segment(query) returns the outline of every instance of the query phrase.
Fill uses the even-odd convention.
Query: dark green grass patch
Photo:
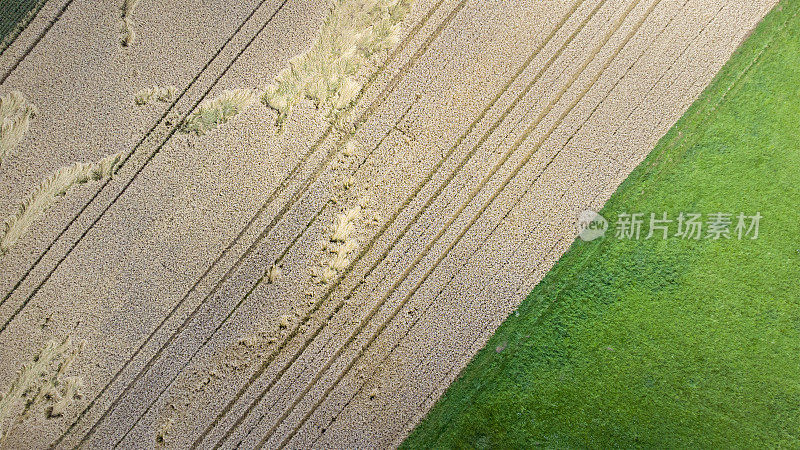
[[[410,448],[641,447],[800,447],[800,18],[800,1],[784,1],[763,21],[699,99],[617,191],[600,214],[612,219],[625,212],[667,212],[673,220],[681,212],[762,214],[758,239],[684,240],[679,238],[626,241],[613,237],[614,223],[604,239],[577,241],[469,365],[403,445]],[[499,354],[494,348],[505,341],[509,345]]]
[[[0,0],[0,54],[2,54],[25,28],[35,16],[47,0]]]

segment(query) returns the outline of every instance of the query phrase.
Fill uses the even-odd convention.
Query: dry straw
[[[62,415],[74,399],[80,397],[79,390],[82,386],[82,380],[77,377],[62,377],[84,346],[84,341],[75,346],[72,339],[68,338],[61,342],[53,341],[48,342],[35,358],[29,363],[23,366],[16,379],[12,382],[5,395],[0,398],[0,445],[8,435],[14,425],[26,416],[34,405],[43,400],[48,400],[52,403],[47,412],[50,417]]]
[[[122,7],[122,13],[121,20],[122,18],[121,32],[122,30],[121,44],[126,47],[131,45],[135,39],[136,35],[131,17],[140,0],[125,0]]]
[[[19,206],[17,213],[7,218],[0,232],[0,255],[7,253],[24,234],[31,225],[38,219],[73,186],[110,178],[113,174],[121,161],[121,153],[110,155],[95,163],[86,163],[80,162],[60,169],[39,184]]]
[[[253,104],[256,100],[258,95],[255,91],[247,89],[235,89],[222,92],[220,95],[213,99],[204,101],[198,106],[197,110],[190,115],[183,124],[184,131],[191,132],[201,135],[216,128],[220,125],[225,123],[237,114]]]
[[[312,269],[311,273],[316,282],[326,284],[332,281],[338,274],[343,272],[351,263],[350,255],[357,247],[356,241],[351,237],[355,230],[356,224],[361,217],[362,207],[359,205],[341,213],[336,217],[333,224],[329,230],[329,236],[323,247],[324,250],[329,253],[323,261],[321,267],[316,267]]]
[[[354,222],[360,217],[361,209],[358,205],[357,207],[351,209],[338,215],[331,230],[330,240],[333,242],[346,242],[355,228]]]
[[[412,0],[334,0],[332,8],[324,23],[317,39],[308,51],[292,59],[288,67],[281,71],[262,97],[264,103],[278,112],[278,124],[282,123],[291,113],[294,106],[303,98],[313,100],[318,107],[328,107],[334,114],[350,105],[359,93],[361,86],[355,76],[366,60],[377,52],[394,47],[399,41],[401,23],[410,10]]]
[[[141,90],[135,94],[134,99],[137,106],[145,105],[153,101],[154,99],[161,102],[170,102],[177,94],[177,88],[173,84],[165,87],[155,86]]]
[[[1,97],[0,98],[0,165],[4,159],[13,155],[13,152],[28,130],[32,119],[38,114],[37,108],[25,99],[23,95],[18,91],[13,91]]]
[[[282,269],[280,266],[274,264],[266,271],[266,277],[269,284],[273,284],[277,282],[282,275],[283,274]]]

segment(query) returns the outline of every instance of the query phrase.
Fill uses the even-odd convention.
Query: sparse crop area
[[[800,242],[797,231],[800,167],[800,147],[795,137],[800,110],[797,95],[800,84],[799,4],[789,1],[765,20],[691,109],[629,177],[600,212],[606,218],[629,212],[664,211],[675,217],[682,211],[758,211],[763,217],[758,239],[687,240],[679,238],[627,241],[608,236],[600,241],[576,242],[513,315],[509,317],[405,443],[406,448],[635,447],[796,447],[800,442],[800,417],[796,400],[800,394],[800,288],[790,281],[800,277]]]
[[[764,39],[771,24],[796,12],[796,0],[784,0],[699,101],[695,102],[729,58],[779,0],[577,0],[546,2],[455,0],[243,0],[226,3],[141,0],[0,2],[0,218],[0,412],[0,448],[392,448],[400,445],[509,314],[516,312],[442,403],[407,443],[413,446],[592,446],[594,436],[605,445],[669,444],[619,426],[607,440],[602,428],[653,398],[660,404],[631,420],[663,434],[654,416],[671,414],[686,431],[702,412],[715,415],[703,442],[679,435],[675,443],[723,443],[733,425],[763,422],[749,443],[794,444],[792,433],[776,436],[768,427],[790,415],[793,358],[774,365],[779,381],[757,372],[767,338],[777,354],[793,350],[793,304],[779,295],[791,256],[778,244],[775,223],[790,228],[789,210],[763,198],[793,191],[790,147],[775,148],[792,120],[767,122],[766,115],[795,112],[779,93],[795,79],[774,69],[779,86],[755,77],[798,32],[793,20],[784,39]],[[743,225],[729,232],[749,240],[611,242],[607,237],[570,251],[521,309],[520,304],[570,247],[581,223],[588,223],[647,155],[652,154],[603,210],[642,222],[644,211],[621,214],[620,205],[647,209],[662,201],[665,215],[684,209],[679,236],[695,236],[694,208],[721,207],[763,220],[760,238]],[[769,384],[774,403],[759,403],[754,384],[722,389],[720,381]],[[516,432],[548,423],[570,424],[570,436],[553,426],[546,439]],[[593,285],[591,295],[579,295],[572,278],[560,284],[565,272]],[[771,106],[732,108],[746,92]],[[613,370],[611,386],[591,365],[600,358]],[[601,399],[598,408],[615,408],[599,422],[586,399]],[[748,279],[759,258],[776,267]],[[619,382],[656,370],[631,389]],[[738,217],[717,214],[711,232]],[[711,182],[728,172],[738,175],[723,187]],[[765,144],[758,156],[744,152],[755,141]],[[601,265],[575,255],[608,255]],[[765,408],[783,415],[779,420],[757,415]],[[533,397],[547,401],[524,414]],[[693,298],[691,305],[672,301],[670,295]],[[715,258],[725,259],[717,268],[700,269]],[[486,407],[460,391],[488,398]],[[688,116],[657,145],[694,102]],[[533,358],[514,366],[517,352]],[[734,201],[735,188],[751,194]],[[703,361],[686,377],[685,366]]]

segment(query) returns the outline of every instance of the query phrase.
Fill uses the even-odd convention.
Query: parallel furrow
[[[144,168],[161,148],[177,130],[177,126],[204,100],[220,80],[247,49],[285,6],[288,0],[283,0],[276,10],[272,12],[258,31],[226,66],[205,91],[184,114],[181,120],[175,121],[175,126],[163,141],[150,155],[114,199],[116,201]],[[128,161],[167,117],[181,99],[205,72],[224,49],[252,18],[267,0],[262,0],[208,62],[204,66],[181,93],[168,107],[157,122],[145,135],[123,161]],[[114,383],[132,360],[138,355],[150,339],[138,347],[133,356],[115,373],[110,382],[106,384],[100,392],[79,414],[75,420],[53,444],[53,446],[60,444],[95,404],[98,398],[104,394],[110,385]],[[49,278],[88,232],[100,219],[111,206],[110,203],[94,221],[42,281],[0,329],[0,334],[14,318],[36,294]],[[110,181],[106,181],[70,222],[62,230],[53,242],[37,259],[24,276],[4,298],[3,302],[8,299],[27,277],[47,252],[99,195]],[[221,259],[236,243],[235,239],[212,264],[205,271],[199,280],[190,288],[190,292],[196,288]],[[171,311],[150,336],[151,337],[166,323],[178,307]],[[237,239],[241,237],[244,232],[240,232]]]
[[[543,143],[563,121],[572,110],[584,97],[649,16],[661,0],[655,0],[650,7],[602,69],[562,114],[522,161],[518,163],[496,192],[486,201],[478,212],[462,230],[457,237],[396,307],[389,316],[361,347],[357,353],[359,355],[375,340],[425,281],[482,215],[505,188],[539,149]],[[504,155],[475,189],[471,192],[469,201],[465,202],[455,215],[451,217],[436,236],[408,267],[384,296],[379,304],[385,303],[444,234],[500,168],[504,165],[513,152],[520,146],[555,106],[616,32],[639,1],[630,4],[604,37],[603,41],[594,48],[587,60],[567,85],[563,87],[551,102],[528,129]],[[319,379],[328,370],[366,325],[374,314],[367,316],[359,327],[317,374],[314,379],[293,402],[261,441],[259,447],[263,446],[272,436],[277,428]],[[334,388],[354,366],[358,358],[357,356],[325,391],[323,395],[292,430],[282,441],[279,447],[285,446],[293,437]]]
[[[163,124],[167,128],[166,134],[155,147],[112,199],[69,246],[67,250],[39,283],[31,291],[0,328],[0,335],[14,319],[28,304],[77,246],[132,184],[138,176],[155,157],[172,136],[176,134],[180,125],[210,93],[220,80],[284,7],[289,0],[282,0],[278,7],[267,19],[256,34],[243,46],[202,94],[180,117],[169,117],[174,111],[177,105],[236,36],[268,0],[262,0],[258,5],[219,48],[189,83],[166,109],[161,116],[139,141],[130,152],[127,152],[120,163],[116,173],[120,173],[139,150],[143,148],[148,141]],[[103,182],[96,191],[61,230],[54,239],[39,255],[33,263],[0,302],[1,307],[30,276],[50,250],[54,247],[76,222],[100,196],[113,180],[119,180],[119,175]]]
[[[526,62],[508,82],[489,104],[460,137],[445,156],[441,159],[396,212],[381,228],[377,234],[366,247],[362,249],[353,262],[331,286],[327,289],[322,301],[329,299],[337,287],[339,282],[345,278],[353,268],[372,248],[377,241],[389,228],[412,201],[434,176],[445,162],[454,154],[456,150],[495,104],[525,70],[539,53],[550,41],[579,6],[581,2],[576,2],[570,12],[562,20],[543,43],[536,49]],[[290,361],[285,364],[256,399],[248,407],[247,412],[258,404],[268,392],[318,335],[323,328],[325,323],[329,322],[340,310],[345,303],[346,298],[340,302],[315,331],[294,354]],[[534,79],[506,110],[499,121],[492,128],[496,128],[535,84],[577,34],[576,31],[559,50],[537,74]],[[423,211],[427,209],[433,201],[464,165],[473,153],[470,153],[439,188],[436,194],[430,198]],[[261,369],[252,377],[253,381],[265,371],[275,354],[283,348],[287,339],[275,353],[271,354]],[[491,132],[487,132],[481,139],[476,147],[486,140]],[[581,27],[598,11],[599,5],[584,22]],[[233,426],[226,434],[223,441],[228,437],[237,426]],[[400,234],[404,236],[414,221]],[[241,423],[243,417],[237,420],[237,425]],[[392,246],[386,249],[387,254]],[[374,270],[374,265],[369,271]],[[383,261],[382,257],[377,261]]]
[[[590,121],[597,111],[625,78],[646,53],[648,49],[646,47],[639,55],[626,69],[624,73],[607,92],[604,96],[595,106],[579,127],[574,130],[564,144],[560,146],[560,151],[568,147],[571,142]],[[524,198],[531,193],[536,183],[544,174],[543,169],[517,199],[489,232],[486,238],[479,242],[478,247],[474,250],[474,254],[478,254],[491,239],[491,238],[505,222],[516,207],[520,205]],[[405,333],[377,365],[381,366],[383,361],[394,351],[417,323],[424,318],[450,284],[462,273],[462,269],[453,274],[442,286],[422,313],[414,320]],[[696,42],[709,23],[719,16],[724,6],[711,17],[701,30],[701,32],[690,42]],[[684,50],[671,65],[667,72],[673,68],[675,63],[681,59],[691,45],[687,45]],[[672,16],[670,20],[659,33],[666,31],[677,16]],[[497,269],[494,274],[500,273],[510,263],[507,261]],[[629,117],[645,103],[640,101],[632,110]],[[652,86],[656,86],[662,78],[663,73]],[[475,298],[485,298],[481,291]],[[535,271],[541,267],[538,263],[533,269]],[[551,159],[552,162],[558,156],[557,152]],[[513,252],[516,252],[523,245],[519,245]],[[684,0],[683,8],[689,0]],[[562,199],[566,192],[562,193]]]
[[[154,357],[150,359],[145,367],[106,411],[102,416],[103,420],[107,415],[132,388],[135,383],[146,373],[163,352],[190,323],[196,316],[199,310],[231,276],[241,265],[244,260],[251,254],[283,217],[292,205],[306,192],[308,188],[320,175],[336,154],[337,149],[345,144],[343,140],[331,150],[323,163],[318,166],[310,178],[306,180],[301,188],[296,191],[293,197],[275,217],[259,236],[237,260],[200,304],[192,312],[181,325],[159,349]],[[372,75],[362,90],[357,99],[363,95],[387,67],[393,58],[401,53],[407,45],[445,1],[440,0],[422,21],[417,24],[393,53],[391,58],[378,71]],[[377,111],[378,107],[406,73],[411,64],[423,53],[419,51],[415,56],[392,80],[377,99],[373,103],[354,123],[359,124],[366,120]],[[330,125],[326,131],[311,148],[308,153],[309,156],[317,150],[334,131],[334,126]],[[263,279],[259,279],[256,284],[234,307],[223,322],[215,329],[215,333],[241,305]],[[276,194],[271,196],[258,212],[245,227],[246,230],[267,208],[274,200]],[[135,425],[152,408],[151,403],[121,439],[125,438]],[[433,38],[437,37],[446,24],[441,24],[434,32]],[[456,10],[460,9],[465,4],[466,0],[462,0]],[[166,322],[171,316],[170,314],[162,323]],[[200,345],[194,353],[204,346]],[[229,248],[233,246],[236,242],[232,242]],[[434,39],[429,39],[428,45]],[[94,429],[100,422],[96,422]],[[88,439],[88,434],[84,440]]]
[[[486,325],[482,332],[477,334],[477,338],[467,346],[465,346],[465,352],[459,360],[464,360],[471,348],[474,348],[481,336],[485,337],[489,330],[490,325]],[[520,283],[514,287],[515,292],[522,292],[524,296],[524,287],[533,273],[540,269],[540,265],[536,265],[531,271],[531,275],[522,277]],[[446,373],[437,384],[441,385],[454,377],[453,371],[457,369],[455,367],[454,369]],[[438,392],[434,390],[419,404],[420,408],[424,407],[425,404],[430,404],[433,400],[433,396]],[[411,327],[407,331],[404,335],[393,348],[392,350],[396,349],[401,341],[406,338],[417,321],[415,320]],[[758,60],[761,53],[759,53],[750,63],[743,73],[746,73]],[[725,94],[720,99],[711,106],[708,111],[712,111],[724,100]],[[728,92],[734,88],[738,83],[740,76],[727,88],[726,92]],[[344,406],[339,410],[342,411],[350,404],[357,394],[357,391]],[[635,106],[629,115],[629,117],[641,106],[644,101],[644,99]],[[706,25],[702,28],[703,32],[713,20],[719,15],[719,10]],[[551,304],[539,312],[538,316],[541,316],[553,305]],[[667,166],[662,165],[660,170],[653,175],[656,176],[664,172],[663,169]],[[685,54],[689,46],[687,46],[681,53],[681,55],[676,61],[681,59]],[[658,83],[663,79],[664,73],[658,79],[654,86],[659,84]],[[412,371],[421,369],[418,364]],[[696,39],[703,33],[702,32],[691,42],[696,42]],[[674,63],[666,73],[674,67]],[[424,313],[419,317],[424,317],[426,313]],[[385,356],[381,361],[386,360]],[[408,429],[408,424],[404,427]],[[562,237],[559,242],[564,240]],[[476,298],[480,298],[479,294]],[[380,362],[377,366],[381,366]],[[552,248],[549,254],[552,253]],[[595,203],[597,199],[595,196]],[[413,420],[413,416],[412,418],[408,420]],[[360,391],[363,388],[359,388]],[[557,246],[556,244],[553,248]]]
[[[59,19],[74,0],[68,0],[59,10],[57,14],[53,17],[26,50],[4,74],[0,80],[1,86],[8,78],[30,54]],[[39,13],[46,2],[46,0],[35,6],[27,23],[16,31],[16,36],[7,39],[3,48],[0,48],[0,57],[10,47],[13,42]],[[20,14],[18,21],[23,18]]]
[[[357,119],[352,122],[354,130],[358,128],[377,112],[382,103],[397,86],[402,78],[425,52],[457,14],[466,5],[466,0],[461,0],[442,23],[437,26],[418,50],[392,79],[373,103]],[[318,178],[345,144],[347,139],[341,139],[330,151],[323,162],[315,170],[314,178],[309,181],[303,190],[298,192],[293,200],[287,203],[279,214],[252,245],[252,250],[265,239],[267,235],[284,216],[290,207],[294,205],[307,190],[311,183]],[[244,393],[249,385],[258,377],[254,375],[238,392],[209,426],[200,435],[193,446],[197,446],[225,415]],[[216,326],[214,330],[197,349],[194,354],[207,344],[220,328],[226,324],[233,315],[263,281],[263,277],[258,279],[248,291],[228,313],[221,323]],[[410,41],[439,9],[444,4],[444,0],[440,0],[412,30],[406,42]],[[271,353],[262,366],[256,373],[260,374],[266,368],[287,342],[297,335],[299,326],[290,331],[288,335],[283,339],[277,350]],[[319,301],[314,304],[309,315],[323,307],[323,302]],[[278,261],[282,259],[291,247],[291,245],[284,250]],[[363,94],[375,79],[377,74],[362,91]],[[399,54],[404,48],[400,47],[394,54]],[[295,243],[301,236],[297,236],[291,243]],[[151,404],[139,420],[150,410]],[[174,376],[169,385],[175,381]]]

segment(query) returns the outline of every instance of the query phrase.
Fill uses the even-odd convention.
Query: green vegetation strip
[[[645,447],[800,447],[800,146],[800,1],[784,1],[763,20],[699,99],[614,194],[601,213],[610,220],[607,236],[590,242],[577,241],[513,315],[509,317],[403,445],[408,448]],[[703,238],[694,241],[677,237],[645,239],[651,212],[674,219],[682,212],[703,213]],[[642,236],[637,241],[615,238],[615,223],[620,214],[646,212]],[[708,215],[719,212],[734,213],[730,239],[706,239]],[[735,229],[738,213],[762,214],[758,239],[738,239]],[[674,221],[670,235],[678,230]]]
[[[46,0],[0,0],[0,56],[9,47],[18,36],[28,25],[46,2]]]

